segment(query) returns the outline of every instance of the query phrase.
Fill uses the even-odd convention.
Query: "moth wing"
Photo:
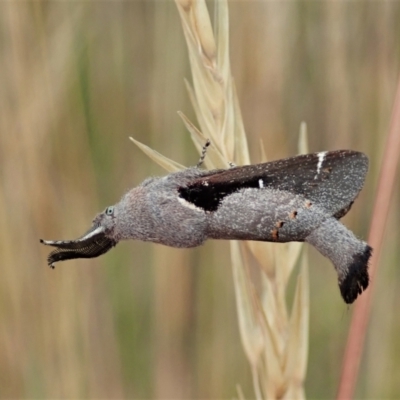
[[[331,215],[340,218],[347,213],[352,203],[362,188],[368,168],[368,158],[363,153],[347,150],[334,151],[308,154],[261,164],[237,167],[227,170],[217,170],[208,172],[203,176],[194,180],[184,187],[179,188],[180,195],[188,201],[208,211],[215,211],[218,207],[223,198],[241,189],[248,188],[267,188],[287,191],[294,194],[302,195],[307,199],[317,204]]]

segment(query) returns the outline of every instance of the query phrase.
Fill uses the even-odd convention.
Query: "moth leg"
[[[200,168],[204,162],[208,147],[209,147],[211,143],[209,139],[208,138],[202,149],[202,152],[199,161],[196,166],[198,168]]]
[[[326,220],[306,237],[304,240],[312,245],[323,255],[332,261],[338,274],[339,287],[344,301],[349,304],[353,303],[359,294],[368,287],[369,280],[368,269],[368,263],[372,250],[368,244],[356,238],[354,234],[349,230],[335,218],[331,217]]]
[[[236,167],[236,164],[232,162],[229,161],[228,163],[230,168],[232,168]]]

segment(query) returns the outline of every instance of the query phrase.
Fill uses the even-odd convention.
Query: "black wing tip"
[[[343,281],[340,282],[339,285],[342,297],[347,304],[352,304],[361,293],[367,288],[369,283],[368,264],[370,258],[372,253],[372,248],[368,245],[366,245],[363,251],[354,255],[353,261],[350,265],[346,276]]]

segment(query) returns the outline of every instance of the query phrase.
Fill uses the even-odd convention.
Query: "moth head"
[[[101,213],[94,218],[91,228],[83,235],[77,239],[73,240],[57,241],[46,240],[40,239],[40,243],[57,248],[51,252],[47,258],[48,264],[51,268],[54,268],[54,263],[60,261],[78,258],[92,258],[97,257],[105,253],[115,246],[118,242],[114,237],[117,213],[117,210],[115,206],[109,206]]]

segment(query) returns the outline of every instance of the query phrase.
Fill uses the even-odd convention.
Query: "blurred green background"
[[[165,173],[127,139],[130,135],[184,165],[194,165],[199,159],[176,111],[180,110],[195,120],[182,79],[190,77],[187,53],[177,9],[173,1],[27,2],[4,1],[0,3],[0,398],[233,398],[240,383],[247,398],[253,398],[250,370],[240,343],[227,242],[210,242],[198,249],[180,250],[136,242],[124,242],[100,259],[67,261],[52,271],[46,265],[47,250],[38,240],[75,238],[87,230],[94,215],[119,199],[124,192],[150,175]],[[259,139],[263,140],[270,160],[296,154],[300,121],[307,121],[310,151],[350,148],[366,152],[371,162],[366,186],[344,222],[363,238],[367,236],[377,181],[400,65],[400,2],[301,1],[297,2],[262,1],[258,2],[230,2],[231,62],[254,163],[260,160]],[[372,317],[356,395],[360,398],[400,398],[400,271],[399,190],[397,186],[376,284]],[[311,300],[310,351],[306,391],[309,398],[332,398],[336,393],[345,342],[352,311],[341,300],[332,264],[310,248]]]

